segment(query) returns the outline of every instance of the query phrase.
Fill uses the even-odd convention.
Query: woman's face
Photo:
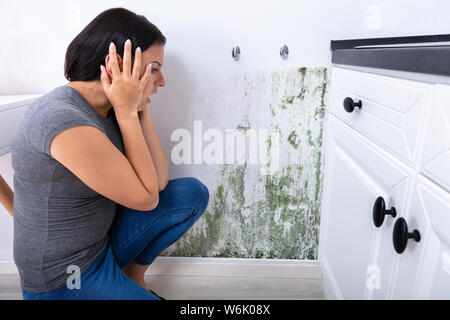
[[[141,65],[139,78],[141,79],[145,72],[146,67],[150,63],[152,63],[152,66],[150,78],[143,92],[142,99],[138,107],[138,112],[143,110],[147,107],[149,103],[147,99],[150,95],[157,93],[158,87],[162,87],[165,86],[165,80],[163,76],[161,68],[164,64],[164,47],[158,44],[154,44],[142,52],[141,59]],[[119,68],[123,72],[123,59],[118,55]],[[132,62],[131,70],[133,70],[134,60]]]
[[[151,77],[144,89],[142,99],[140,104],[138,107],[138,111],[141,111],[148,106],[149,103],[147,99],[150,95],[157,93],[158,87],[162,87],[165,86],[165,80],[162,73],[162,68],[164,64],[164,47],[160,45],[154,44],[146,50],[142,52],[140,78],[144,75],[146,67],[150,63],[152,63]]]

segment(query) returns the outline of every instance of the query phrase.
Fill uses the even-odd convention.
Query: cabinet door
[[[419,146],[419,138],[422,132],[424,113],[432,98],[433,85],[420,82],[337,68],[332,69],[332,82],[334,86],[330,98],[330,112],[394,155],[400,158],[413,167],[417,167],[417,157]],[[347,96],[355,102],[362,101],[361,109],[356,107],[352,113],[345,111],[343,103]]]
[[[8,95],[4,96],[0,96],[0,157],[10,152],[10,146],[16,134],[17,129],[26,111],[31,103],[38,98],[39,95]]]
[[[427,122],[425,138],[421,159],[421,172],[435,182],[440,185],[448,191],[450,191],[450,86],[444,85],[436,85],[436,89],[431,109],[429,110],[429,114]]]
[[[324,286],[328,299],[384,299],[390,288],[393,256],[392,241],[392,232],[393,220],[392,216],[386,216],[383,224],[379,229],[374,226],[372,211],[375,200],[382,195],[388,208],[394,206],[399,213],[405,208],[407,194],[410,187],[413,174],[410,170],[363,136],[329,113],[325,147],[325,165],[321,223],[320,229],[319,256],[324,277]]]
[[[398,284],[396,287],[404,287],[408,282],[410,286],[414,286],[414,295],[406,294],[398,289],[394,298],[439,299],[450,299],[450,194],[446,191],[419,174],[414,190],[410,208],[408,214],[408,228],[411,221],[411,228],[417,228],[421,234],[421,239],[419,243],[409,240],[407,246],[406,255],[401,254],[397,280]]]

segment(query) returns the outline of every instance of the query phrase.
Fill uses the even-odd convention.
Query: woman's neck
[[[66,85],[71,87],[75,89],[80,92],[89,103],[99,114],[105,118],[107,118],[109,110],[112,106],[109,100],[104,92],[102,85],[100,81],[73,81],[66,84]]]

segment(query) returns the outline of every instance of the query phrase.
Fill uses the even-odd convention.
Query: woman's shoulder
[[[63,85],[56,88],[34,100],[27,111],[29,117],[29,121],[34,123],[37,122],[44,122],[49,121],[50,118],[54,120],[65,121],[77,118],[92,118],[91,116],[74,96],[73,93],[68,86]]]
[[[37,99],[31,104],[24,117],[20,132],[31,147],[35,152],[49,154],[49,145],[54,136],[62,131],[74,126],[87,125],[96,127],[101,130],[103,128],[94,117],[85,110],[85,107],[75,100],[71,99],[71,96],[61,91],[59,87]]]

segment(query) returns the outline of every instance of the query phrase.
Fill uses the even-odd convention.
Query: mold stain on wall
[[[258,129],[263,128],[268,130],[267,138],[262,147],[266,155],[265,167],[269,168],[271,161],[271,149],[274,145],[270,135],[270,131],[278,131],[281,137],[279,145],[279,171],[272,174],[261,175],[260,170],[261,165],[249,164],[247,160],[243,163],[221,165],[217,182],[213,189],[209,184],[210,202],[206,211],[194,226],[176,242],[161,253],[161,256],[188,256],[240,258],[287,259],[318,259],[318,247],[322,186],[322,145],[323,127],[326,108],[325,101],[328,79],[325,67],[307,68],[303,67],[274,72],[255,72],[237,76],[226,92],[234,92],[236,102],[241,100],[241,107],[231,106],[238,113],[233,128],[240,129],[245,133],[249,128]]]

